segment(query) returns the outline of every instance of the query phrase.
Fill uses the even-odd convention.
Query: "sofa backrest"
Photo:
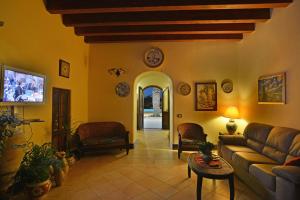
[[[269,134],[273,127],[273,126],[265,124],[257,123],[249,123],[247,127],[245,128],[244,133],[245,138],[248,146],[258,152],[262,152],[262,150],[264,146]]]
[[[285,161],[289,161],[288,160],[296,157],[300,157],[300,133],[298,133],[294,138],[291,145],[290,145],[289,149],[288,154]]]
[[[118,122],[88,122],[90,123],[85,123],[80,125],[77,130],[81,140],[86,138],[95,137],[101,137],[105,138],[114,137],[122,137],[126,132],[124,125]]]
[[[179,134],[180,134],[182,138],[186,139],[197,140],[206,141],[206,134],[205,134],[202,126],[198,124],[192,123],[183,123],[179,125],[178,124],[177,130]]]
[[[269,134],[264,147],[262,153],[263,154],[281,164],[285,162],[287,156],[291,145],[296,135],[299,134],[299,130],[294,129],[290,128],[280,127],[274,127]]]

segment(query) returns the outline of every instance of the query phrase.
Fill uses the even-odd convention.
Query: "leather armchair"
[[[204,133],[202,126],[199,125],[194,123],[185,123],[178,125],[177,129],[178,133],[178,140],[179,138],[178,145],[178,157],[180,160],[180,155],[182,151],[196,151],[200,148],[199,147],[200,142],[205,142],[206,140],[207,134]]]

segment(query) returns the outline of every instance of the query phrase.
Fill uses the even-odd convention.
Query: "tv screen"
[[[2,76],[3,83],[2,102],[11,102],[32,103],[43,103],[44,101],[44,94],[45,76],[19,70],[11,68],[4,67],[3,69]]]

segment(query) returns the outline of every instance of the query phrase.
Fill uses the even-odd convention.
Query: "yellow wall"
[[[210,141],[217,142],[218,131],[225,131],[225,124],[227,120],[220,118],[225,107],[231,105],[240,104],[242,116],[248,121],[256,121],[299,128],[297,114],[300,110],[298,104],[300,97],[297,88],[299,81],[300,30],[297,19],[300,19],[300,4],[297,0],[287,8],[274,10],[272,18],[269,22],[257,25],[257,30],[241,42],[177,42],[143,43],[97,44],[89,46],[83,43],[82,38],[75,36],[73,29],[64,27],[59,15],[50,15],[45,9],[42,1],[38,0],[13,0],[0,2],[0,20],[5,22],[5,26],[0,28],[0,63],[47,75],[47,100],[45,105],[24,107],[25,113],[25,118],[41,118],[47,122],[40,124],[33,124],[34,135],[33,140],[38,143],[51,140],[51,103],[52,87],[68,88],[72,90],[72,120],[81,121],[99,121],[116,120],[124,123],[127,129],[133,132],[133,92],[127,97],[123,98],[116,96],[114,88],[119,81],[127,81],[133,89],[135,78],[143,72],[153,70],[145,66],[143,59],[145,51],[152,46],[160,47],[165,54],[165,60],[161,67],[155,70],[163,72],[172,78],[174,89],[174,130],[179,123],[186,122],[195,122],[203,125]],[[273,73],[287,71],[287,105],[257,105],[257,79],[260,75]],[[194,82],[216,80],[218,84],[218,112],[194,112]],[[58,61],[61,58],[71,63],[71,78],[67,79],[58,76]],[[227,77],[233,80],[234,86],[234,93],[227,94],[223,93],[220,87],[220,82]],[[187,96],[181,96],[176,91],[177,84],[182,81],[191,84],[192,88],[191,94]],[[123,67],[129,71],[125,74],[118,78],[109,75],[106,70],[113,67]],[[174,144],[177,143],[177,133],[174,131]],[[183,119],[176,118],[176,114],[183,114]],[[22,114],[22,106],[16,110]]]
[[[47,76],[46,102],[44,105],[30,106],[24,106],[24,114],[25,118],[39,118],[46,121],[43,123],[32,123],[32,126],[34,134],[32,139],[36,143],[50,142],[51,138],[52,102],[52,87],[66,88],[71,90],[71,116],[72,120],[87,121],[87,101],[88,55],[88,45],[84,44],[83,39],[74,35],[73,29],[64,27],[62,23],[59,15],[52,15],[47,12],[41,0],[11,0],[9,1],[1,1],[0,6],[0,20],[5,22],[4,27],[0,27],[0,63],[10,66],[43,74]],[[61,58],[71,63],[71,74],[69,79],[58,76],[58,60]],[[17,107],[17,112],[22,115],[23,111],[23,107]],[[29,138],[29,130],[25,136]]]
[[[224,106],[233,104],[237,104],[238,97],[236,88],[237,72],[237,61],[236,57],[237,43],[233,42],[163,42],[159,43],[142,43],[100,44],[90,45],[89,82],[89,121],[115,120],[124,123],[127,129],[131,131],[131,140],[133,128],[132,124],[133,100],[133,91],[128,97],[122,98],[116,95],[114,89],[116,84],[121,81],[127,81],[130,85],[132,90],[135,78],[143,72],[153,70],[145,66],[143,60],[145,51],[149,48],[153,46],[161,48],[165,54],[165,59],[163,64],[157,70],[165,73],[170,76],[175,88],[180,81],[188,82],[192,87],[192,91],[190,95],[186,96],[179,95],[174,87],[174,117],[180,113],[184,115],[182,119],[174,118],[174,143],[178,143],[177,138],[176,128],[178,124],[185,122],[195,122],[203,125],[210,141],[217,142],[218,131],[224,131],[225,127],[225,122],[219,119]],[[218,83],[218,96],[219,112],[199,112],[194,111],[194,83],[198,81],[206,81],[215,79]],[[226,94],[221,91],[220,84],[224,78],[229,78],[233,80],[235,89],[232,94]],[[118,78],[109,75],[107,70],[113,67],[121,67],[125,68],[129,71]]]
[[[258,25],[256,31],[241,42],[238,52],[239,64],[239,83],[240,105],[242,109],[242,116],[249,121],[254,121],[289,127],[300,128],[299,118],[300,106],[299,107],[300,97],[299,89],[300,81],[300,28],[299,24],[300,14],[300,1],[295,1],[287,8],[273,10],[272,19],[265,23]],[[287,72],[287,105],[257,105],[257,83],[258,77],[262,75],[275,73],[278,72]]]

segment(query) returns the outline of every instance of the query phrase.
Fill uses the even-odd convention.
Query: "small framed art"
[[[67,62],[61,59],[59,61],[59,76],[66,77],[64,78],[69,78],[70,74],[70,63]]]
[[[195,110],[198,111],[216,111],[217,109],[217,83],[213,81],[211,82],[196,82],[195,85]]]
[[[285,104],[286,102],[286,74],[284,71],[283,73],[279,73],[275,74],[267,75],[260,76],[258,80],[258,103],[261,104]]]

